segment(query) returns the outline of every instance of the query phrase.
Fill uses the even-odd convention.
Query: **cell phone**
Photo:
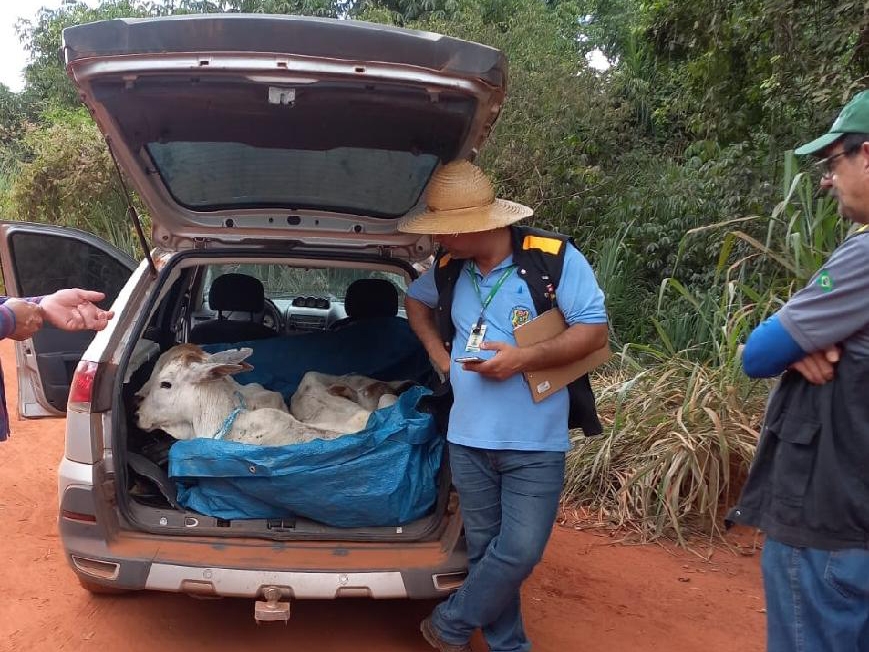
[[[466,356],[460,356],[454,359],[457,363],[478,363],[486,361],[478,356],[468,355]]]

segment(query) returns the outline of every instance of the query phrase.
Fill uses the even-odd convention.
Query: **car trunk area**
[[[179,442],[163,430],[146,431],[140,427],[135,414],[140,401],[136,395],[148,381],[161,354],[189,338],[191,322],[204,320],[206,265],[180,255],[185,264],[161,271],[160,282],[164,289],[153,289],[151,295],[163,297],[142,314],[132,330],[138,334],[124,353],[115,378],[116,405],[121,407],[114,412],[113,441],[118,507],[124,521],[135,529],[155,534],[206,537],[247,537],[280,541],[421,542],[437,540],[449,525],[449,515],[457,512],[457,500],[451,491],[445,445],[432,481],[432,503],[422,516],[406,522],[336,526],[317,519],[315,514],[287,513],[265,517],[226,518],[187,507],[179,497],[177,478],[170,477],[170,449]],[[409,379],[389,376],[413,367],[416,386],[431,384],[433,377],[426,353],[410,332],[402,315],[385,318],[388,329],[379,322],[343,325],[341,302],[333,293],[330,308],[323,313],[323,321],[290,319],[296,313],[310,317],[309,296],[275,299],[268,312],[279,314],[275,335],[259,340],[201,344],[209,352],[244,347],[252,348],[253,373],[262,372],[258,379],[268,389],[288,391],[282,380],[313,369],[316,360],[323,360],[327,371],[335,372],[346,359],[347,373],[354,371],[351,365],[381,361],[370,367],[381,381]],[[336,470],[326,491],[344,490],[351,501],[354,491],[364,491],[365,477]],[[377,267],[389,269],[382,261],[360,260],[340,263],[374,277],[385,275]],[[208,259],[209,263],[231,267],[239,260],[238,255],[230,252]],[[362,347],[352,340],[361,332],[370,346],[354,361],[351,352]],[[310,262],[290,264],[312,276],[324,269]],[[422,415],[435,410],[436,401],[425,395],[418,405]],[[298,329],[298,323],[319,325],[342,322],[342,328],[331,331],[326,328]],[[394,327],[408,345],[396,355],[396,334],[385,332]],[[311,474],[313,484],[305,484],[305,489],[317,492],[317,474]],[[394,272],[409,273],[406,268],[392,268]],[[295,360],[305,369],[291,369]],[[233,312],[229,317],[248,318]],[[277,385],[269,388],[269,379]],[[328,265],[321,259],[318,265]]]

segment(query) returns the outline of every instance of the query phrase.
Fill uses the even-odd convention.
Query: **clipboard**
[[[609,344],[574,362],[561,366],[523,373],[535,402],[539,402],[607,361],[612,356]],[[526,347],[553,338],[567,329],[567,325],[560,310],[555,308],[546,311],[534,319],[519,326],[514,329],[514,336],[518,347]]]

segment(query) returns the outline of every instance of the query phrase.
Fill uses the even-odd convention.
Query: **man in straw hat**
[[[821,189],[829,190],[838,202],[839,215],[861,225],[835,251],[804,288],[795,293],[779,311],[752,332],[743,351],[743,368],[752,377],[782,376],[769,401],[755,460],[737,506],[730,513],[727,520],[761,528],[766,536],[761,560],[767,606],[768,651],[773,652],[797,651],[826,652],[869,650],[869,401],[865,398],[869,373],[869,128],[869,91],[863,91],[844,107],[829,132],[796,150],[796,154],[820,156]]]
[[[565,452],[568,448],[568,398],[566,388],[535,404],[521,372],[550,368],[577,360],[605,345],[609,336],[603,294],[585,257],[562,237],[536,231],[527,242],[563,259],[560,281],[550,289],[569,327],[550,341],[518,349],[512,329],[538,315],[515,247],[517,228],[513,224],[533,213],[528,207],[495,197],[492,184],[479,168],[464,160],[441,166],[433,175],[426,192],[427,211],[404,219],[399,228],[406,232],[432,235],[443,251],[431,268],[410,286],[406,303],[408,320],[438,369],[449,376],[454,395],[447,432],[452,480],[459,494],[471,569],[462,587],[420,624],[425,639],[440,652],[468,652],[471,633],[480,627],[492,652],[520,652],[532,649],[523,629],[520,606],[520,586],[540,559],[553,526],[563,481]],[[451,288],[438,283],[438,270],[452,265],[458,270]],[[446,327],[436,317],[445,310]],[[460,362],[468,357],[483,361]]]

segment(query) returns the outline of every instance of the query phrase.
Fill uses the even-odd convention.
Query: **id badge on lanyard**
[[[486,324],[482,324],[478,323],[471,331],[466,346],[465,351],[475,353],[480,351],[480,346],[484,339],[487,326]]]
[[[481,310],[479,318],[473,328],[471,329],[465,349],[466,352],[475,353],[480,352],[480,347],[485,337],[487,326],[484,322],[484,315],[485,311],[500,288],[513,271],[516,266],[512,265],[503,271],[485,300],[483,299],[476,276],[476,267],[472,262],[467,269],[476,293],[481,303]]]

